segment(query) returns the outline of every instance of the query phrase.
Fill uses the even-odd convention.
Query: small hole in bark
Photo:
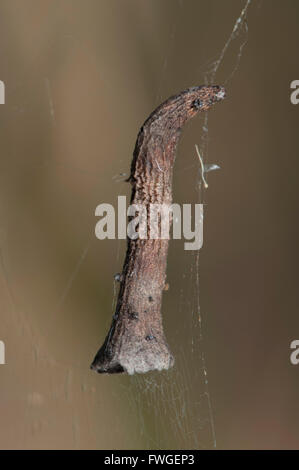
[[[147,335],[145,339],[148,341],[151,341],[157,339],[152,335]]]
[[[132,319],[138,320],[139,316],[138,312],[133,312],[129,314],[129,317]]]
[[[149,302],[153,302],[153,297],[151,296],[148,297]]]
[[[192,108],[197,110],[201,108],[203,104],[203,102],[201,100],[197,99],[193,101],[191,105]]]

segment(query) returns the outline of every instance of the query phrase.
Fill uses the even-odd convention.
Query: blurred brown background
[[[290,365],[290,341],[299,339],[297,246],[298,226],[298,138],[299,108],[290,103],[290,81],[299,79],[298,38],[299,1],[253,0],[248,15],[248,41],[235,74],[227,83],[228,99],[209,114],[208,161],[221,165],[221,171],[209,175],[209,188],[205,195],[204,247],[199,255],[200,295],[203,340],[200,345],[192,327],[196,290],[194,283],[195,256],[184,252],[182,242],[171,242],[168,270],[170,289],[164,298],[163,312],[166,335],[178,362],[174,371],[142,377],[98,376],[88,368],[110,325],[114,295],[113,274],[121,270],[126,245],[117,241],[98,241],[94,235],[96,205],[104,202],[116,204],[118,195],[129,195],[130,187],[115,176],[128,172],[137,133],[143,121],[161,101],[189,86],[202,84],[212,61],[218,57],[245,2],[237,0],[31,0],[0,0],[0,78],[6,84],[6,104],[0,106],[0,316],[0,338],[6,345],[6,365],[0,366],[0,445],[1,449],[78,448],[123,449],[146,448],[212,448],[214,443],[209,405],[203,384],[202,350],[205,357],[218,448],[299,448],[298,367]],[[203,118],[197,118],[184,130],[175,167],[174,202],[196,202],[199,167],[193,144],[201,142]],[[240,46],[247,37],[243,31],[231,45],[215,78],[222,85],[234,70]]]

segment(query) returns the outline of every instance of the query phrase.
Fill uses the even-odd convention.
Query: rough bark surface
[[[90,367],[100,373],[113,373],[126,372],[130,374],[167,369],[173,365],[174,361],[164,336],[161,313],[162,293],[165,288],[168,240],[162,239],[128,239],[127,251],[120,279],[120,286],[116,310],[109,333]],[[225,98],[225,89],[218,86],[201,86],[188,89],[169,99],[157,108],[144,123],[139,132],[133,156],[129,181],[132,185],[131,204],[142,204],[150,215],[150,204],[163,204],[170,205],[172,201],[172,173],[179,137],[183,125],[200,111],[206,111],[216,102]]]

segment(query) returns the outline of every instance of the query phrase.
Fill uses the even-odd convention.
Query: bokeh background
[[[174,371],[142,377],[98,376],[88,368],[110,325],[116,289],[112,276],[121,270],[126,243],[95,238],[95,207],[102,202],[115,204],[119,195],[129,195],[131,190],[120,174],[128,173],[137,132],[147,116],[163,100],[187,87],[204,83],[213,63],[219,56],[246,1],[237,0],[0,0],[0,78],[6,84],[6,103],[0,107],[0,338],[6,345],[6,365],[0,365],[0,448],[5,449],[69,449],[214,448],[213,424],[219,449],[299,448],[299,366],[290,365],[290,342],[299,338],[297,245],[298,229],[298,138],[299,108],[290,103],[290,81],[299,79],[298,32],[299,3],[295,0],[253,0],[248,12],[248,36],[243,28],[229,47],[214,80],[219,84],[226,83],[228,98],[210,113],[208,137],[203,131],[204,118],[197,118],[183,131],[174,172],[174,202],[197,202],[199,165],[194,148],[195,142],[203,147],[205,160],[220,165],[222,170],[209,175],[209,188],[205,195],[204,246],[196,260],[196,254],[185,253],[181,241],[171,241],[168,266],[170,289],[164,296],[163,313],[166,335],[177,361]],[[196,273],[197,260],[199,269],[199,298],[202,326],[196,334],[193,321],[198,321]],[[239,63],[238,51],[247,38]],[[205,369],[209,380],[207,389]]]

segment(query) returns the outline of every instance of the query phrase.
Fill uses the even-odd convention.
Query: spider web
[[[189,287],[189,293],[182,289],[180,293],[179,316],[184,318],[172,342],[172,348],[176,361],[174,368],[168,371],[160,373],[153,372],[145,375],[129,377],[129,385],[123,386],[123,395],[126,399],[131,410],[130,416],[135,418],[136,434],[141,436],[147,449],[168,449],[172,448],[189,449],[216,448],[217,444],[214,421],[212,401],[209,389],[208,374],[204,352],[202,326],[202,317],[200,307],[200,275],[199,266],[200,252],[196,250],[195,254],[185,253],[187,262],[183,279],[188,282],[180,282]],[[234,24],[231,32],[217,59],[210,63],[205,72],[205,84],[214,84],[217,74],[227,55],[233,42],[239,42],[237,53],[232,70],[223,84],[228,84],[237,72],[248,37],[247,15],[251,0],[247,0],[244,5]],[[200,153],[204,162],[208,162],[208,147],[209,139],[208,116],[206,112],[202,129],[202,135],[200,143]],[[204,190],[200,176],[198,174],[198,202],[204,203]]]
[[[130,424],[130,434],[123,447],[157,449],[195,449],[216,447],[216,435],[214,423],[212,400],[209,390],[208,375],[204,353],[200,296],[199,252],[184,252],[184,272],[178,274],[177,285],[182,285],[178,309],[182,320],[171,339],[171,349],[177,362],[171,370],[162,372],[154,372],[143,375],[110,377],[116,386],[111,392],[115,405],[115,409],[124,408],[121,419]],[[35,365],[35,372],[31,384],[23,384],[27,402],[23,440],[15,445],[23,448],[30,445],[29,438],[30,434],[38,434],[42,426],[52,425],[37,418],[32,420],[26,419],[35,414],[33,410],[41,406],[45,400],[51,401],[63,396],[64,404],[68,407],[74,446],[79,446],[83,426],[89,440],[94,447],[104,447],[94,439],[94,419],[100,420],[105,409],[105,403],[99,398],[95,397],[95,391],[86,378],[91,374],[86,364],[56,360],[48,351],[41,335],[32,325],[28,314],[23,312],[13,289],[12,277],[9,268],[9,258],[5,253],[5,243],[1,239],[0,260],[1,282],[4,286],[9,304],[7,308],[11,313],[16,342],[26,340],[25,356],[21,359],[32,358]],[[206,83],[214,83],[219,69],[223,65],[233,43],[237,43],[237,53],[232,67],[225,84],[232,80],[239,66],[248,36],[247,13],[252,0],[246,0],[218,57],[207,66],[204,74]],[[83,263],[87,257],[94,235],[83,244],[80,255],[50,315],[56,316],[63,306]],[[209,127],[207,114],[203,121],[201,142],[199,142],[200,152],[204,162],[208,162]],[[83,402],[85,411],[85,423],[80,422],[75,410],[74,391],[80,389],[83,394],[75,400]],[[55,112],[51,95],[51,86],[49,80],[45,78],[45,92],[48,98],[50,115],[52,126],[56,125]],[[204,202],[204,189],[198,173],[198,202]],[[40,381],[44,381],[46,390],[43,395],[31,389]],[[107,426],[115,433],[119,422],[113,416]],[[112,312],[115,306],[117,285],[114,281],[114,295],[112,305]],[[119,242],[115,263],[119,264],[121,260]],[[123,181],[123,174],[114,181]],[[174,39],[176,29],[174,24],[172,34]],[[93,414],[94,408],[98,409],[95,418]],[[168,67],[165,61],[164,74]]]

